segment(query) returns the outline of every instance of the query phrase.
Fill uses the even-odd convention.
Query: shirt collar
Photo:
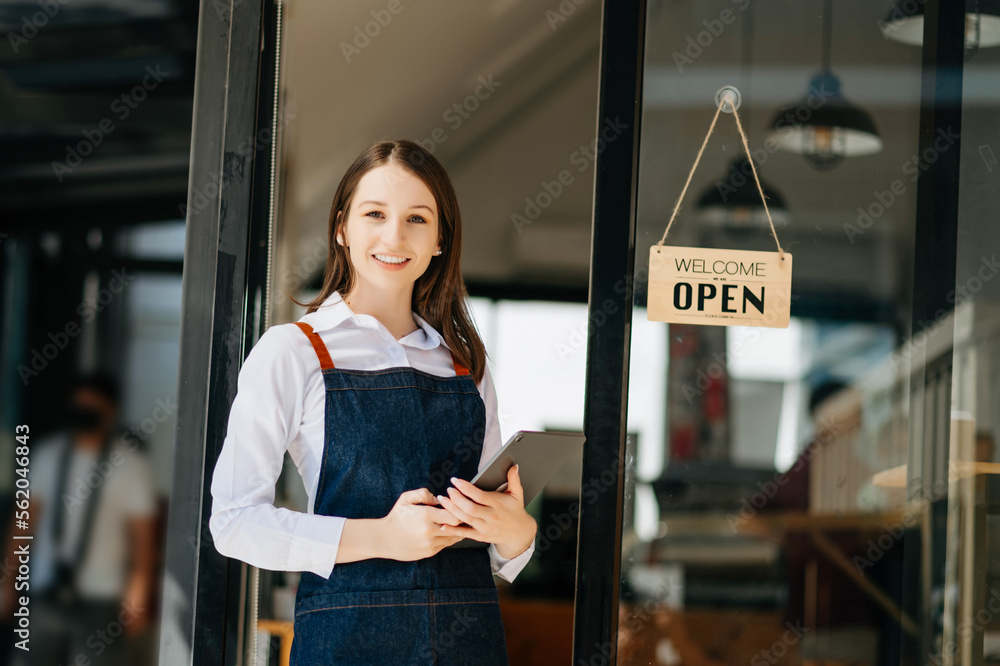
[[[324,301],[316,311],[308,316],[308,322],[315,331],[329,330],[341,325],[346,321],[350,321],[355,325],[369,328],[376,327],[384,328],[376,318],[365,315],[359,316],[353,312],[343,299],[340,293],[335,290]],[[398,341],[408,346],[428,350],[441,345],[450,350],[442,335],[429,323],[413,310],[412,315],[420,328],[404,337]]]

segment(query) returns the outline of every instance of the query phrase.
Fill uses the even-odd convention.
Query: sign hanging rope
[[[737,112],[740,102],[740,93],[735,87],[726,86],[716,93],[717,109],[679,196],[660,242],[650,246],[646,307],[648,320],[668,323],[731,326],[758,326],[786,328],[790,321],[792,254],[784,251],[780,244],[750,151],[747,136]],[[664,242],[677,216],[694,174],[723,111],[733,113],[778,251],[768,252],[734,249],[664,246]]]
[[[737,110],[740,104],[739,90],[731,86],[727,86],[719,90],[716,96],[716,111],[677,201],[662,237],[655,245],[662,247],[680,209],[683,200],[710,138],[717,124],[720,113],[724,110],[733,114],[752,172],[772,234],[776,243],[780,259],[784,261],[785,253],[779,242],[767,203],[748,144],[748,139],[739,117]]]

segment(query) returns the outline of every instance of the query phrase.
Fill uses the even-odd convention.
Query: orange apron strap
[[[302,322],[296,322],[296,324],[305,334],[309,339],[319,359],[322,370],[333,369],[334,365],[330,356],[328,350],[320,337],[312,328],[309,324]]]
[[[456,374],[456,376],[469,375],[471,374],[470,370],[467,367],[460,363],[454,353],[455,352],[451,352],[454,366]]]

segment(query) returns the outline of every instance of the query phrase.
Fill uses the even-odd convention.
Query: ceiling
[[[446,128],[444,142],[431,144],[456,183],[464,219],[463,269],[469,280],[587,284],[594,166],[577,151],[596,135],[601,7],[595,1],[535,3],[522,0],[470,3],[402,4],[402,9],[361,48],[345,55],[345,48],[387,3],[376,0],[346,4],[296,0],[288,13],[283,72],[286,106],[294,115],[286,136],[283,222],[292,228],[290,262],[323,240],[333,192],[348,163],[371,141],[385,137],[429,138],[436,127]],[[831,62],[849,100],[871,113],[885,146],[879,154],[848,159],[832,171],[818,172],[797,155],[781,152],[757,153],[762,176],[788,201],[788,225],[780,231],[783,245],[796,255],[796,284],[817,296],[886,306],[888,311],[864,317],[892,318],[907,296],[916,187],[907,178],[905,192],[877,224],[855,239],[844,232],[878,191],[889,187],[917,151],[921,49],[884,39],[878,25],[889,9],[889,1],[839,0],[831,16]],[[640,160],[637,254],[659,239],[712,116],[715,90],[728,83],[740,87],[744,100],[740,110],[752,147],[761,150],[769,123],[779,108],[800,100],[820,67],[823,0],[772,0],[752,4],[738,0],[652,0],[648,15]],[[774,248],[765,230],[736,238],[699,224],[693,204],[703,190],[716,186],[741,148],[732,118],[724,116],[701,162],[671,242]],[[982,52],[967,67],[967,105],[996,105],[1000,92],[991,53]],[[479,76],[492,76],[502,85],[455,129],[448,128],[441,115],[475,89]],[[511,220],[566,169],[574,179],[531,224],[520,228]],[[677,56],[708,27],[722,26],[688,64]],[[559,7],[576,7],[572,14],[554,19]]]
[[[468,280],[486,283],[587,286],[595,164],[587,148],[603,120],[597,117],[601,6],[598,0],[441,2],[288,0],[283,7],[281,82],[283,117],[279,262],[300,266],[324,241],[331,197],[346,167],[369,142],[394,136],[422,140],[446,166],[457,189],[464,219],[463,268]],[[73,0],[64,4],[23,42],[0,45],[0,191],[7,209],[27,219],[39,212],[72,209],[82,216],[135,216],[136,206],[159,206],[167,217],[184,201],[190,145],[197,6],[192,0]],[[796,284],[815,293],[838,293],[876,303],[900,302],[908,287],[916,186],[905,179],[905,193],[862,237],[852,239],[843,231],[878,192],[890,186],[917,151],[921,49],[884,39],[879,27],[890,1],[838,0],[831,17],[831,60],[847,98],[871,113],[886,147],[879,154],[849,159],[830,172],[817,172],[796,155],[781,152],[757,153],[762,177],[788,201],[788,224],[779,231],[784,246],[796,255]],[[649,0],[640,158],[637,256],[660,237],[712,115],[715,90],[728,83],[739,87],[744,99],[740,112],[752,147],[761,150],[772,114],[803,96],[810,77],[819,70],[823,21],[821,0]],[[723,116],[697,170],[671,242],[768,248],[773,243],[763,230],[736,238],[698,221],[694,204],[701,192],[718,184],[741,147],[730,116]],[[1000,100],[999,49],[983,49],[966,64],[966,105],[991,111]],[[0,28],[20,35],[40,9],[36,1],[0,4]],[[566,171],[571,179],[528,226],[513,222],[556,181]],[[161,75],[124,119],[117,100],[152,71]],[[454,108],[478,90],[476,108],[458,117]],[[93,152],[68,169],[74,149],[89,149]]]
[[[372,141],[392,137],[423,141],[448,170],[457,190],[463,214],[463,269],[469,279],[496,281],[523,278],[526,269],[515,250],[518,240],[510,216],[526,207],[523,199],[541,192],[541,181],[556,179],[574,151],[594,137],[597,98],[600,4],[592,0],[575,7],[573,13],[550,22],[544,6],[525,0],[427,4],[413,5],[404,0],[398,13],[355,53],[348,45],[387,3],[375,1],[341,3],[296,0],[287,13],[283,70],[286,109],[292,116],[285,139],[284,223],[297,229],[298,256],[306,256],[328,225],[330,201],[342,174],[356,155]],[[574,233],[577,255],[549,270],[532,262],[531,271],[553,281],[586,282],[593,172],[589,167],[545,212],[545,223],[562,225]],[[452,109],[478,90],[484,99],[469,103],[475,109],[460,116]]]
[[[6,37],[0,43],[0,193],[8,219],[34,221],[50,217],[52,224],[72,224],[63,211],[69,207],[82,216],[127,217],[130,205],[160,206],[166,215],[182,202],[187,183],[197,26],[197,2],[190,0],[53,0],[45,11],[40,3],[15,0],[0,4],[0,29]]]

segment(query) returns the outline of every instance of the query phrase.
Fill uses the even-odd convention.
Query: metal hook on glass
[[[740,107],[742,99],[741,94],[735,86],[727,85],[719,89],[715,95],[715,102],[717,107],[722,111],[728,113],[733,113]]]

